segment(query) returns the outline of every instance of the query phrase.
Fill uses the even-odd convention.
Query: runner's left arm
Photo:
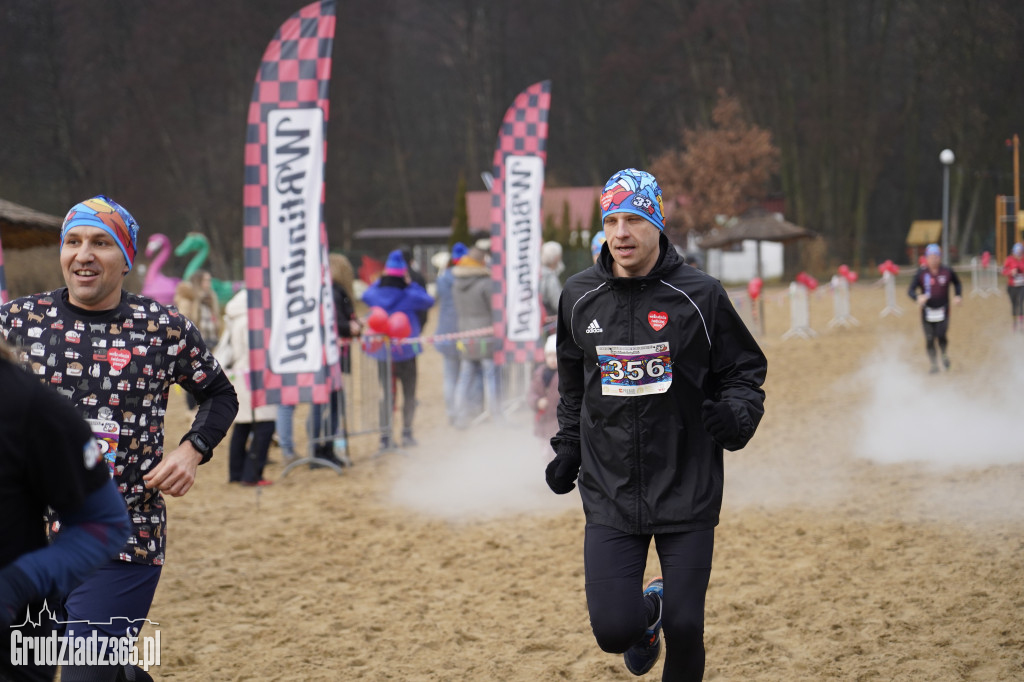
[[[193,394],[198,404],[197,413],[189,430],[179,442],[183,443],[191,433],[199,433],[211,446],[211,452],[223,439],[235,418],[238,410],[238,400],[234,387],[213,355],[208,349],[196,327],[188,321],[182,327],[188,351],[180,353],[174,372],[178,383]],[[208,461],[209,457],[205,457],[201,463]]]
[[[189,430],[180,442],[184,442],[190,433],[199,433],[214,447],[221,442],[234,420],[238,410],[238,400],[234,387],[220,368],[206,387],[193,389],[192,392],[198,403],[197,413]]]

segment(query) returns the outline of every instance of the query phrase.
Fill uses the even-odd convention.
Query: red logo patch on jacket
[[[665,327],[668,321],[668,315],[664,312],[650,311],[648,314],[648,322],[655,331],[659,331]]]

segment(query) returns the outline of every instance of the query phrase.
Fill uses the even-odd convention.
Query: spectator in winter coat
[[[339,466],[350,466],[352,462],[347,453],[347,435],[344,429],[344,392],[342,386],[332,391],[327,405],[314,405],[310,412],[309,431],[310,441],[313,445],[314,457],[327,460]],[[340,356],[342,374],[351,374],[351,356],[349,344],[345,340],[359,336],[363,328],[357,318],[352,300],[349,294],[354,278],[354,272],[350,261],[341,253],[331,253],[329,257],[332,285],[332,293],[338,336],[341,343]]]
[[[235,389],[238,397],[239,407],[234,423],[229,450],[229,482],[252,486],[269,486],[272,482],[263,478],[263,474],[275,426],[278,407],[274,405],[253,406],[248,374],[250,369],[249,358],[247,289],[242,289],[234,295],[226,305],[224,311],[224,331],[214,353]]]
[[[460,332],[476,331],[493,327],[491,302],[492,290],[490,271],[485,264],[483,251],[474,245],[452,270],[454,278],[453,293]],[[487,334],[482,336],[474,336],[460,341],[461,359],[458,382],[456,388],[456,426],[463,429],[468,425],[472,411],[471,389],[474,372],[483,372],[484,390],[487,407],[493,420],[500,417],[497,370],[492,356],[497,346],[494,336]]]
[[[541,251],[541,270],[539,288],[542,303],[547,317],[554,316],[557,312],[558,301],[562,287],[560,279],[560,275],[565,268],[562,258],[563,249],[560,243],[553,241],[543,243]]]
[[[453,247],[450,255],[444,252],[436,254],[434,264],[439,273],[435,282],[437,298],[439,306],[436,334],[441,335],[452,334],[458,331],[458,323],[453,294],[454,277],[451,270],[465,254],[468,248],[459,241]],[[433,346],[443,357],[443,394],[449,425],[455,422],[455,389],[459,372],[459,353],[454,339],[436,341]]]
[[[382,277],[367,289],[362,298],[367,305],[383,308],[389,316],[402,312],[408,319],[410,330],[409,336],[414,338],[420,336],[421,328],[417,313],[427,310],[434,304],[434,300],[423,287],[410,281],[407,265],[400,251],[395,250],[388,255]],[[379,361],[378,372],[383,392],[393,392],[392,378],[402,384],[403,401],[402,412],[403,419],[402,446],[413,446],[417,444],[413,436],[413,422],[415,413],[417,372],[416,357],[422,350],[421,343],[402,343],[399,339],[370,350],[369,354]],[[393,447],[387,401],[381,400],[381,448],[386,449]],[[391,377],[388,374],[388,356],[390,352]]]

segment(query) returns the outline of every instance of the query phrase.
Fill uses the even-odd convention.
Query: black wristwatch
[[[201,454],[202,458],[199,464],[204,464],[209,461],[212,456],[212,447],[205,437],[198,432],[191,432],[185,436],[182,442],[186,440],[190,442],[197,451]]]

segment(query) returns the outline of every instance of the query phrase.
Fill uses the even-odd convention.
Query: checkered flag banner
[[[0,304],[7,302],[8,298],[8,295],[6,287],[6,280],[4,266],[2,242],[0,242]]]
[[[539,359],[542,348],[540,341],[544,312],[539,292],[540,274],[540,256],[543,226],[541,208],[544,180],[551,82],[547,80],[530,86],[518,95],[506,113],[498,136],[493,163],[491,195],[491,239],[493,296],[492,308],[496,333],[502,345],[495,355],[496,364]]]
[[[328,248],[323,216],[324,176],[323,167],[327,147],[328,93],[335,22],[335,0],[323,0],[305,6],[282,24],[265,51],[256,78],[249,110],[245,150],[244,223],[244,263],[249,312],[250,382],[254,406],[268,404],[327,403],[332,387],[340,386],[339,352],[327,256]]]

